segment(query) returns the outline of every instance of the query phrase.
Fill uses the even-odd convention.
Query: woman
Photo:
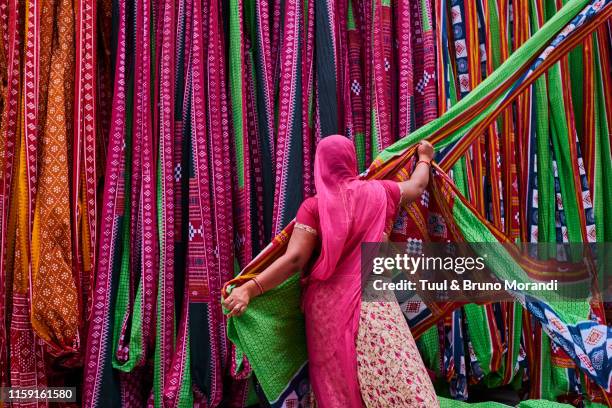
[[[230,316],[243,314],[251,299],[280,284],[293,274],[307,266],[313,253],[318,255],[305,279],[303,297],[309,365],[309,374],[317,404],[324,408],[397,407],[436,407],[438,403],[431,383],[399,306],[396,301],[378,302],[361,302],[361,243],[386,241],[400,205],[412,202],[422,194],[428,184],[433,148],[428,142],[422,142],[418,148],[419,160],[410,180],[404,182],[382,181],[366,181],[358,179],[354,143],[342,136],[336,135],[324,138],[318,144],[315,159],[315,184],[317,195],[304,201],[297,214],[295,227],[285,253],[254,279],[234,289],[224,302]]]

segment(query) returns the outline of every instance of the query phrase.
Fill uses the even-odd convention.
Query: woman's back
[[[361,397],[358,386],[355,341],[358,329],[361,300],[361,243],[382,241],[384,232],[389,231],[398,208],[400,193],[397,183],[390,181],[362,181],[354,180],[350,186],[334,196],[337,201],[332,204],[324,202],[329,196],[306,199],[298,211],[296,227],[319,235],[321,252],[307,280],[303,301],[306,323],[306,331],[310,362],[311,379],[317,391],[334,400],[323,405],[332,407],[347,406],[356,407],[361,406]],[[346,386],[338,386],[339,380]],[[336,227],[340,233],[336,236]]]
[[[316,195],[305,200],[300,207],[296,217],[296,228],[301,228],[312,233],[316,233],[319,237],[326,232],[321,230],[319,219],[318,204],[318,199]],[[387,200],[385,219],[385,232],[388,233],[391,229],[399,207],[400,198],[400,191],[397,183],[389,180],[380,181],[374,180],[366,183],[378,183],[382,185],[386,192]],[[352,222],[359,222],[360,218],[352,218]],[[351,212],[359,211],[352,205],[353,208]],[[359,192],[356,192],[355,196],[359,199]],[[333,234],[333,230],[327,232]]]

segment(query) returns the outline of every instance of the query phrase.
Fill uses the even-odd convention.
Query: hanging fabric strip
[[[222,378],[231,358],[230,345],[225,333],[225,322],[220,303],[220,292],[223,283],[234,276],[234,250],[233,245],[234,229],[232,219],[232,196],[233,184],[231,178],[224,176],[231,173],[231,161],[230,156],[231,146],[229,122],[229,103],[226,92],[228,81],[225,75],[227,68],[224,56],[223,25],[222,2],[214,2],[211,6],[209,31],[208,70],[210,77],[214,79],[209,82],[208,105],[213,109],[207,138],[211,141],[211,160],[217,169],[211,174],[214,212],[214,241],[208,241],[207,245],[215,243],[214,251],[217,259],[216,268],[209,271],[208,282],[211,292],[211,298],[208,303],[209,313],[208,321],[213,352],[209,361],[201,355],[202,349],[194,359],[194,376],[201,390],[206,381],[211,381],[210,392],[208,392],[209,404],[213,406],[219,403],[223,396]],[[193,350],[203,340],[199,333],[193,332],[191,338]],[[206,380],[204,375],[209,370],[214,380]],[[198,322],[194,320],[194,327],[202,327]],[[212,166],[207,167],[212,170]]]
[[[316,113],[314,104],[316,80],[314,49],[315,47],[315,5],[316,1],[310,0],[305,2],[303,13],[304,15],[302,55],[302,107],[303,163],[303,197],[307,197],[314,194],[314,171],[315,135],[314,122]],[[345,102],[347,106],[352,106],[352,100],[349,93],[349,87],[345,85]],[[349,60],[349,33],[346,33],[345,44],[346,59]],[[345,65],[345,75],[347,82],[350,75],[350,67],[348,61]],[[347,108],[345,112],[347,113],[353,110]],[[348,133],[348,122],[346,128]],[[260,250],[264,247],[261,244]],[[348,28],[348,19],[346,25]]]
[[[13,254],[15,246],[14,238],[15,220],[15,200],[9,200],[14,184],[13,178],[14,168],[20,165],[15,156],[19,153],[19,140],[18,117],[21,104],[20,74],[21,42],[20,36],[22,24],[21,9],[17,0],[12,0],[2,5],[7,7],[8,13],[2,13],[6,18],[6,31],[3,31],[3,37],[6,41],[5,46],[6,54],[6,86],[0,96],[2,100],[2,110],[0,118],[0,147],[5,153],[0,161],[0,210],[0,292],[0,361],[0,386],[6,386],[9,381],[9,323],[8,314],[12,290]]]
[[[149,84],[156,80],[156,67],[155,53],[156,45],[155,38],[151,33],[155,24],[155,9],[151,9],[150,3],[145,1],[143,5],[143,22],[142,33],[143,37],[142,62],[142,93],[140,100],[141,127],[135,136],[142,138],[141,159],[141,183],[139,217],[142,224],[139,230],[140,251],[135,254],[139,259],[142,270],[137,290],[141,297],[137,297],[137,307],[141,308],[142,330],[142,355],[140,365],[152,350],[155,339],[154,321],[155,311],[155,298],[157,291],[159,252],[159,244],[157,234],[157,205],[156,194],[157,170],[156,161],[157,146],[153,125],[154,121],[152,112],[155,106],[153,97],[150,93],[155,89]]]
[[[606,66],[612,59],[610,48],[605,46],[606,38],[605,27],[600,27],[594,45],[595,75],[595,106],[596,122],[595,137],[593,153],[595,164],[593,187],[593,201],[594,215],[596,223],[597,241],[609,242],[612,238],[612,229],[610,225],[612,215],[605,203],[612,198],[612,189],[608,183],[602,182],[612,176],[612,163],[610,163],[612,141],[610,137],[612,124],[612,116],[609,111],[612,107],[612,98],[610,94],[612,90],[612,75]]]
[[[211,197],[211,211],[208,212],[214,223],[204,223],[213,227],[207,231],[210,235],[204,240],[208,253],[215,258],[214,266],[205,272],[205,279],[210,291],[210,297],[203,305],[208,309],[207,313],[200,313],[195,299],[190,302],[191,328],[201,328],[208,327],[208,336],[200,330],[191,329],[192,362],[195,382],[207,397],[210,406],[214,406],[221,402],[223,395],[222,376],[229,364],[230,346],[225,334],[225,321],[220,304],[220,292],[222,283],[234,276],[234,259],[233,242],[234,232],[232,222],[232,180],[225,175],[231,174],[229,114],[229,103],[226,92],[227,86],[225,57],[224,53],[222,3],[217,0],[210,3],[208,33],[209,41],[206,71],[211,79],[208,83],[207,104],[211,110],[206,138],[210,141],[210,165],[205,167],[211,172],[209,178]],[[202,344],[209,335],[211,352],[209,358],[197,345]],[[206,179],[200,178],[198,182],[203,183]]]
[[[349,77],[349,83],[351,107],[346,111],[351,113],[351,122],[350,135],[355,143],[359,172],[365,170],[366,164],[365,119],[364,80],[362,47],[363,41],[361,34],[359,16],[354,10],[353,4],[359,4],[357,1],[350,0],[348,5],[347,30],[348,63],[350,72]],[[403,84],[400,91],[400,105],[400,120],[410,120],[406,118],[410,113],[404,111],[409,109],[410,95]],[[403,72],[402,70],[400,81],[405,81],[407,85],[411,85],[411,66],[407,66]],[[408,52],[407,55],[410,55],[408,49],[406,49],[406,37],[410,38],[408,34],[403,34],[398,39],[401,49]],[[400,122],[400,129],[405,129],[408,122],[403,125]],[[405,16],[399,22],[405,21]],[[406,27],[402,26],[405,33]],[[405,4],[400,1],[400,5]],[[406,14],[405,10],[402,15]],[[407,88],[411,90],[411,86]]]
[[[95,57],[97,63],[95,67],[97,78],[96,85],[97,107],[95,124],[97,129],[96,146],[96,178],[101,181],[104,175],[106,151],[108,144],[111,117],[114,80],[113,80],[115,64],[115,44],[111,45],[111,38],[115,38],[117,28],[115,24],[117,15],[113,16],[113,0],[101,0],[96,3],[95,11],[97,31],[96,30],[98,51]],[[98,209],[101,204],[102,196],[98,193],[97,200]],[[93,291],[93,280],[90,289],[89,300]],[[91,251],[95,252],[98,248],[98,243]],[[95,276],[95,268],[91,274]],[[88,316],[91,310],[91,306],[88,310]]]
[[[302,99],[302,37],[303,23],[302,2],[294,0],[289,0],[284,3],[283,35],[279,67],[280,73],[279,83],[278,120],[276,139],[276,190],[274,196],[274,206],[272,230],[274,234],[278,233],[290,222],[297,212],[298,207],[302,200],[303,183],[302,172],[303,167],[302,130],[302,111],[301,107]],[[315,14],[318,15],[318,7],[315,7]],[[335,88],[324,88],[329,91]],[[330,112],[336,112],[330,108]],[[323,90],[318,88],[319,93]]]
[[[175,268],[175,244],[180,238],[175,226],[181,221],[176,218],[176,206],[175,197],[177,184],[174,172],[175,150],[174,108],[175,60],[174,40],[175,26],[175,8],[171,1],[163,1],[159,23],[163,25],[162,37],[159,42],[160,68],[160,82],[158,107],[159,122],[156,131],[158,135],[157,141],[159,146],[157,188],[159,254],[159,272],[158,279],[156,324],[153,389],[155,406],[162,406],[162,400],[175,346],[175,273],[180,277]]]
[[[97,60],[97,43],[96,4],[92,1],[84,1],[77,6],[76,19],[76,40],[75,95],[73,156],[72,191],[71,203],[72,209],[72,228],[75,263],[79,281],[81,312],[86,313],[90,308],[95,265],[98,205],[97,188],[97,119],[97,76],[96,72]],[[84,319],[83,330],[88,320]]]
[[[127,106],[134,109],[128,111],[128,118],[134,117],[134,121],[129,120],[127,125],[126,150],[126,188],[125,192],[130,201],[125,204],[124,218],[123,259],[120,271],[115,311],[115,321],[113,361],[113,367],[124,372],[130,372],[137,366],[143,366],[153,343],[153,331],[152,326],[155,295],[157,252],[155,185],[156,174],[153,156],[153,149],[151,107],[151,81],[152,71],[151,55],[153,47],[150,42],[151,11],[146,3],[136,3],[136,33],[134,101],[130,95]]]
[[[252,40],[253,54],[253,70],[255,78],[256,107],[258,131],[256,136],[259,153],[261,160],[261,181],[262,191],[257,194],[261,197],[262,212],[260,216],[263,220],[263,231],[264,243],[273,237],[271,230],[274,199],[275,168],[274,164],[275,152],[275,115],[274,60],[275,56],[273,52],[272,31],[271,23],[275,17],[272,13],[278,3],[271,4],[267,2],[257,1],[254,5],[254,32]]]
[[[249,98],[247,84],[250,76],[247,72],[246,60],[249,56],[245,48],[244,15],[243,17],[244,3],[240,0],[233,0],[230,4],[230,13],[229,20],[231,33],[229,37],[229,81],[232,106],[232,122],[234,134],[234,153],[236,170],[237,192],[238,198],[236,208],[237,234],[236,238],[238,259],[241,265],[245,265],[252,256],[253,248],[252,239],[254,221],[252,217],[251,202],[252,197],[250,172],[252,168],[251,154],[249,143],[250,127],[247,98]]]
[[[70,223],[71,218],[68,159],[68,144],[72,134],[72,106],[69,102],[73,96],[74,50],[72,46],[74,34],[74,21],[72,3],[65,0],[58,0],[55,19],[57,26],[57,36],[53,43],[50,65],[54,68],[50,71],[45,126],[39,126],[37,155],[41,158],[36,171],[38,183],[34,212],[32,237],[31,308],[31,324],[37,335],[50,346],[50,352],[54,354],[74,353],[79,349],[80,303],[80,292],[77,286],[78,270],[73,273],[73,250]]]
[[[21,101],[20,99],[18,128],[19,152],[16,174],[16,191],[9,219],[15,216],[14,255],[14,263],[12,273],[12,315],[10,321],[10,385],[17,387],[29,387],[46,384],[46,372],[44,364],[44,353],[42,342],[36,338],[30,322],[31,302],[31,231],[34,203],[36,192],[35,186],[36,178],[38,99],[38,57],[39,23],[40,3],[36,1],[27,1],[25,5],[23,54],[25,62],[22,72]],[[47,406],[46,402],[36,402],[34,406]]]
[[[315,56],[315,62],[318,116],[321,136],[323,137],[340,132],[342,128],[341,100],[342,62],[342,45],[339,38],[338,15],[343,12],[335,2],[330,0],[315,2],[314,9],[315,48],[317,52]],[[300,19],[303,14],[297,5],[287,1],[285,19],[291,18],[295,20],[282,27],[286,42],[282,45],[290,49],[281,57],[281,61],[290,61],[294,59],[293,54],[301,54],[300,48],[302,41],[299,34],[302,23]],[[285,81],[279,85],[281,92],[279,96],[283,98],[283,91],[287,90],[288,81],[292,79],[292,64],[288,64],[281,75],[281,80]],[[302,92],[301,81],[292,84],[300,87],[298,92]],[[282,140],[281,135],[280,131],[277,140]],[[284,104],[291,103],[286,98]],[[284,147],[279,143],[278,149]],[[287,32],[293,29],[295,33]],[[276,234],[281,229],[275,229]]]
[[[437,87],[441,77],[436,76],[436,58],[435,37],[433,15],[431,0],[421,0],[417,2],[411,2],[412,6],[412,34],[411,39],[414,52],[413,58],[414,84],[413,82],[415,99],[414,105],[415,115],[415,119],[414,127],[411,131],[435,119],[438,115],[438,106]]]
[[[201,39],[197,32],[191,30],[200,22],[196,14],[191,22],[181,15],[191,11],[191,2],[181,2],[178,18],[175,13],[175,8],[172,1],[164,1],[160,25],[164,26],[161,40],[160,75],[161,83],[159,101],[159,139],[161,144],[159,162],[163,170],[161,188],[172,186],[167,193],[157,190],[165,199],[159,203],[159,214],[166,214],[160,221],[160,243],[166,240],[168,230],[172,229],[171,240],[163,244],[166,249],[175,248],[177,252],[165,252],[160,259],[160,266],[165,255],[164,265],[174,264],[177,254],[182,254],[174,243],[183,241],[185,227],[184,222],[187,216],[182,197],[185,192],[186,176],[191,177],[190,161],[183,160],[184,149],[182,144],[190,142],[183,139],[189,133],[190,103],[185,103],[191,95],[191,41],[184,50],[175,49],[176,45],[172,34],[181,27],[186,37],[191,37],[193,32],[193,45],[197,44]],[[188,300],[189,290],[178,290],[184,287],[184,272],[177,267],[186,263],[176,263],[175,276],[167,269],[160,269],[157,306],[158,304],[156,347],[154,368],[156,377],[154,381],[155,405],[166,406],[175,406],[178,400],[192,401],[190,389],[188,394],[181,392],[185,381],[190,381],[189,371],[185,377],[179,378],[188,367],[177,365],[186,363],[179,359],[184,356],[186,321],[185,313],[181,311],[178,336],[180,340],[175,344],[175,315],[179,305],[185,308]],[[163,208],[171,199],[174,205],[168,210]],[[175,77],[172,70],[175,64],[180,65]],[[182,99],[178,104],[171,101],[173,97]],[[180,126],[174,126],[180,114]],[[181,304],[175,296],[182,297]],[[186,75],[181,74],[184,66]]]
[[[391,144],[395,139],[395,132],[392,126],[393,116],[391,79],[392,73],[391,69],[393,61],[392,54],[392,11],[390,1],[384,0],[374,0],[372,7],[372,35],[369,39],[372,55],[372,76],[371,85],[372,99],[370,108],[372,136],[372,157],[376,156],[379,152]]]
[[[107,162],[100,223],[100,233],[96,280],[93,293],[92,312],[88,332],[87,349],[84,366],[83,406],[90,408],[102,406],[106,404],[120,405],[119,394],[111,363],[112,342],[114,329],[109,318],[112,314],[112,307],[115,301],[117,281],[114,272],[118,250],[117,246],[123,209],[123,184],[124,152],[126,117],[127,73],[126,47],[127,43],[126,26],[126,4],[121,0],[118,5],[119,12],[116,63],[114,79],[113,109],[107,154]]]

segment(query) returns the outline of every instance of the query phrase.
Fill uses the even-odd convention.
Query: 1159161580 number
[[[76,387],[29,387],[25,388],[13,387],[2,387],[0,390],[0,401],[5,402],[33,402],[37,401],[58,402],[76,402]]]

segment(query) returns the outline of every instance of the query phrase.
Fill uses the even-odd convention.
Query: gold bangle
[[[263,286],[259,283],[256,277],[253,277],[252,280],[257,286],[260,292],[260,294],[261,296],[264,292]]]
[[[297,222],[296,221],[295,228],[301,229],[305,231],[314,235],[317,235],[317,230],[307,225]]]

